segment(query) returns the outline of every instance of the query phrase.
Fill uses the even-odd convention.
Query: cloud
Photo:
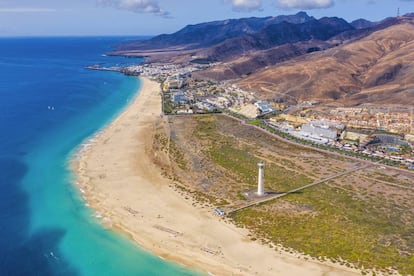
[[[315,9],[328,8],[334,5],[334,0],[277,0],[278,6],[285,9],[302,9],[306,10]]]
[[[159,16],[168,17],[170,13],[160,8],[157,0],[97,0],[98,5],[106,7],[114,7],[118,9],[131,11],[138,13],[150,13]]]
[[[23,7],[20,7],[16,8],[0,8],[0,13],[47,13],[54,12],[58,11],[56,9],[46,8],[33,8]]]
[[[225,0],[225,3],[231,3],[232,6],[234,11],[243,12],[249,12],[262,9],[262,0]]]

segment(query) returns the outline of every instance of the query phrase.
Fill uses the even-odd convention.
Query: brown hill
[[[258,52],[263,65],[273,65],[278,62],[307,53],[310,51],[319,50],[320,41],[326,41],[341,34],[353,37],[355,32],[360,33],[354,27],[343,19],[336,17],[325,17],[318,19],[308,16],[305,12],[300,12],[295,15],[259,18],[247,18],[210,22],[194,25],[190,25],[173,34],[167,35],[161,35],[148,40],[140,41],[133,41],[119,46],[117,51],[109,54],[115,55],[138,56],[146,57],[147,62],[179,62],[200,61],[207,62],[228,61],[242,55],[254,55]],[[274,47],[282,49],[280,53],[274,50],[269,52],[271,56],[274,52],[278,57],[275,59],[263,52]],[[278,47],[288,44],[298,44],[293,47]],[[309,44],[309,48],[304,48],[302,44]]]
[[[293,41],[289,42],[285,41],[280,45],[269,48],[261,49],[264,47],[251,47],[258,44],[257,39],[252,36],[246,36],[228,40],[215,46],[195,51],[192,54],[204,60],[222,61],[223,63],[210,69],[195,74],[196,77],[217,80],[224,80],[235,79],[249,75],[265,68],[271,66],[311,53],[324,50],[357,41],[377,31],[385,29],[391,26],[397,25],[406,20],[403,18],[388,18],[376,23],[371,27],[358,29],[346,30],[349,24],[341,20],[343,19],[333,18],[323,18],[319,20],[325,24],[333,26],[340,25],[333,30],[339,33],[332,37],[329,34],[330,27],[319,26],[322,33],[318,36],[314,36],[310,39],[304,39],[298,42]],[[273,36],[280,36],[281,32],[271,32]],[[303,39],[305,34],[300,32]],[[309,28],[311,21],[307,22]]]
[[[234,38],[228,39],[214,46],[207,49],[207,51],[201,51],[196,54],[211,60],[222,61],[227,61],[232,58],[237,57],[243,54],[270,49],[282,45],[313,41],[326,41],[342,33],[355,30],[352,26],[343,19],[335,17],[325,17],[318,20],[312,19],[306,22],[298,24],[289,23],[284,21],[278,24],[269,25],[258,32],[253,34],[248,34]]]
[[[270,66],[313,52],[319,51],[333,47],[333,43],[316,40],[309,41],[290,44],[286,44],[269,49],[260,51],[252,51],[228,61],[220,64],[208,70],[194,73],[194,76],[203,79],[211,79],[219,81],[233,79],[237,79],[251,74]],[[239,49],[244,44],[240,44]]]
[[[321,52],[312,53],[263,70],[246,77],[238,82],[241,88],[258,92],[261,98],[292,102],[299,102],[311,100],[349,105],[356,105],[366,103],[389,104],[407,104],[414,105],[414,17],[406,17],[400,19],[398,24],[375,32],[359,40]]]
[[[182,29],[172,34],[165,34],[154,37],[148,40],[134,41],[120,45],[117,49],[122,51],[139,50],[148,50],[172,48],[194,49],[199,48],[203,48],[218,44],[228,39],[234,38],[245,35],[256,33],[267,27],[274,25],[278,25],[282,23],[294,24],[302,24],[311,21],[316,21],[313,17],[308,16],[304,11],[293,15],[282,15],[274,17],[255,18],[257,17],[224,20],[220,21],[207,22],[193,25],[188,25]]]

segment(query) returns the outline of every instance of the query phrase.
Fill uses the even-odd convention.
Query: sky
[[[294,14],[300,11],[306,11],[309,15],[319,18],[326,16],[338,16],[350,21],[360,18],[376,21],[392,16],[396,16],[399,7],[401,14],[414,12],[414,0],[0,0],[0,36],[85,36],[116,35],[153,35],[175,32],[187,25],[230,18],[275,16],[285,14]]]

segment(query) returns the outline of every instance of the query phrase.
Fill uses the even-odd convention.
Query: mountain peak
[[[351,22],[351,24],[354,28],[359,29],[363,29],[372,27],[376,25],[377,23],[366,20],[366,19],[361,18],[356,20],[355,20]]]
[[[296,16],[309,17],[309,15],[304,11],[298,11],[300,12],[296,13]]]

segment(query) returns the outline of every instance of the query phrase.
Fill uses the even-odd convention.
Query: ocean
[[[68,167],[69,160],[79,145],[113,119],[133,98],[140,85],[139,78],[125,76],[120,73],[85,70],[85,66],[99,63],[108,65],[136,63],[141,60],[118,57],[107,57],[102,54],[111,50],[113,46],[129,39],[124,37],[88,37],[68,38],[0,38],[0,275],[201,275],[197,272],[163,260],[139,248],[124,236],[106,229],[100,224],[95,212],[87,207],[74,183],[74,178]]]

